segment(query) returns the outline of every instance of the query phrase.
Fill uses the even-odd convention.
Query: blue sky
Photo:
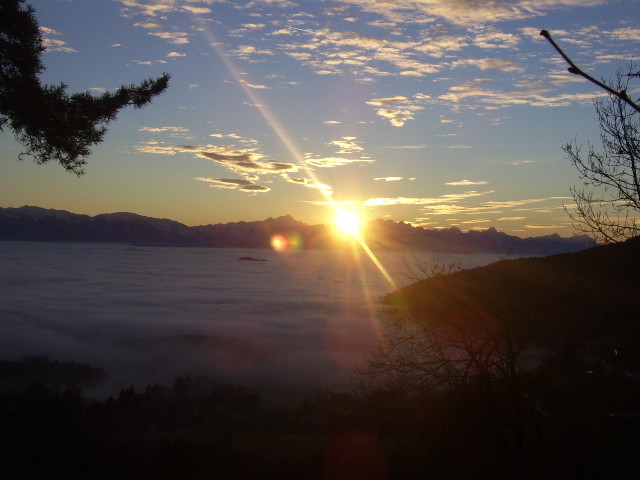
[[[575,139],[579,143],[598,142],[598,127],[592,101],[603,94],[593,85],[566,71],[566,65],[538,32],[544,27],[579,65],[597,77],[610,77],[640,52],[639,0],[348,0],[326,1],[264,0],[32,0],[46,43],[44,82],[68,84],[70,91],[102,91],[170,72],[170,88],[143,110],[124,109],[110,126],[105,141],[94,148],[83,177],[77,178],[56,164],[37,166],[30,160],[17,161],[21,148],[8,130],[0,135],[0,207],[35,205],[93,215],[121,211],[177,220],[190,225],[257,220],[289,214],[306,223],[326,223],[333,217],[333,203],[356,210],[365,218],[385,218],[433,228],[456,226],[463,230],[493,228],[525,237],[554,233],[571,236],[573,229],[563,206],[572,202],[568,189],[580,181],[562,152],[562,145]]]

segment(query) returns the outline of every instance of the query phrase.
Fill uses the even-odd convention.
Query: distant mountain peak
[[[74,214],[66,211],[29,206],[17,208],[0,208],[0,240],[63,241],[88,242],[110,242],[178,246],[203,246],[227,248],[270,248],[272,236],[280,234],[287,238],[295,236],[295,248],[322,249],[346,248],[344,240],[331,234],[324,224],[311,226],[297,220],[289,214],[256,222],[233,222],[222,224],[189,227],[177,221],[144,216],[129,212],[118,212],[91,216]],[[586,236],[563,238],[557,234],[524,239],[501,232],[492,227],[485,230],[463,232],[457,227],[429,230],[422,227],[415,227],[408,223],[379,219],[368,222],[361,235],[370,249],[468,253],[523,254],[546,254],[576,251],[593,246],[595,242]]]

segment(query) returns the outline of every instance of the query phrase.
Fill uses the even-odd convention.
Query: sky
[[[43,83],[68,85],[69,91],[102,92],[169,72],[170,88],[142,110],[124,109],[110,125],[104,141],[93,149],[83,176],[77,177],[56,164],[37,165],[31,159],[17,160],[22,148],[8,129],[0,133],[0,208],[33,205],[91,215],[126,211],[195,225],[260,220],[289,214],[308,224],[330,223],[337,207],[357,211],[365,219],[382,218],[430,228],[495,229],[523,237],[551,234],[571,235],[575,232],[564,207],[572,204],[569,188],[581,182],[561,148],[568,142],[599,144],[599,129],[592,101],[605,94],[594,85],[567,71],[567,66],[539,32],[545,28],[577,64],[596,78],[611,78],[640,52],[640,0],[147,0],[31,0],[45,40]]]

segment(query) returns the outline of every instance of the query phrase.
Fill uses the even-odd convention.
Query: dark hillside
[[[621,244],[601,246],[574,253],[544,257],[501,261],[487,266],[429,279],[408,286],[388,296],[384,303],[404,309],[412,318],[427,322],[496,322],[526,329],[541,341],[562,341],[569,336],[588,341],[601,340],[605,337],[618,336],[624,324],[627,334],[636,332],[636,328],[628,330],[636,319],[637,296],[640,292],[640,237]]]

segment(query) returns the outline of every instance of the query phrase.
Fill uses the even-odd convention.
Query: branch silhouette
[[[559,46],[554,40],[548,30],[541,30],[540,35],[547,39],[569,65],[568,71],[573,74],[579,75],[615,96],[619,98],[625,102],[635,110],[640,113],[640,106],[631,100],[625,89],[617,90],[600,81],[593,77],[577,66],[563,50]]]

